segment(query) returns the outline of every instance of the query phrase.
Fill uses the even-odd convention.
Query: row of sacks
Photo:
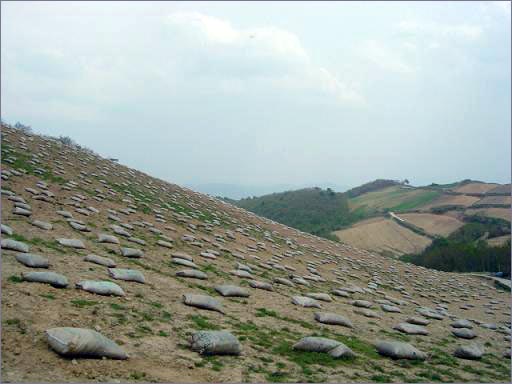
[[[17,261],[28,267],[35,268],[49,268],[49,260],[41,255],[28,253],[29,249],[24,243],[9,239],[2,239],[2,248],[21,252],[15,256]],[[65,288],[69,285],[67,277],[59,273],[47,271],[36,271],[34,272],[22,272],[21,277],[23,281],[49,284],[57,288]],[[124,296],[124,292],[117,284],[106,281],[99,281],[85,280],[76,284],[76,287],[84,290],[102,295],[107,295]],[[115,279],[145,283],[144,275],[139,271],[129,269],[115,268],[109,268],[108,272],[111,277]],[[112,260],[95,255],[88,255],[83,260],[107,266],[116,266]]]
[[[117,344],[97,331],[83,328],[60,327],[50,329],[46,331],[47,340],[51,348],[60,355],[71,357],[86,357],[120,359],[128,359],[129,355]],[[208,355],[241,355],[242,347],[236,336],[225,330],[219,331],[198,331],[192,334],[190,340],[190,348],[198,353]],[[341,342],[323,337],[304,337],[292,346],[294,350],[310,352],[325,353],[334,358],[353,358],[357,356],[351,349]],[[427,354],[406,343],[394,341],[378,341],[375,345],[377,352],[382,355],[395,359],[423,360],[427,359]],[[483,355],[483,351],[478,345],[461,346],[455,351],[454,355],[461,358],[470,359],[478,359]]]
[[[97,331],[83,328],[60,327],[50,329],[46,331],[47,341],[51,348],[60,355],[68,357],[76,357],[105,358],[125,360],[130,356],[117,344]],[[200,331],[193,334],[191,338],[191,349],[202,354],[224,354],[239,355],[242,349],[238,339],[229,332],[225,331]]]
[[[50,264],[48,258],[41,255],[30,253],[18,253],[15,257],[17,261],[24,265],[28,267],[35,268],[49,268]],[[112,268],[117,266],[116,262],[110,258],[99,256],[94,254],[90,254],[84,257],[84,261],[92,262],[99,265],[106,266]]]
[[[35,272],[22,272],[21,277],[23,281],[49,284],[57,288],[65,288],[69,285],[67,277],[61,274],[54,272],[46,272],[39,271]],[[111,282],[105,281],[84,280],[77,283],[76,287],[90,292],[102,295],[107,295],[124,296],[124,293],[120,287],[116,284]],[[136,282],[144,284],[145,280],[143,275],[140,271],[128,269],[116,268],[109,268],[108,270],[109,276],[115,279]]]

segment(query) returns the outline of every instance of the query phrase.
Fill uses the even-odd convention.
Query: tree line
[[[484,239],[510,234],[510,224],[504,220],[499,219],[476,217],[467,217],[468,222],[448,237],[436,239],[421,253],[401,256],[401,260],[426,267],[444,271],[463,272],[503,272],[506,276],[510,276],[511,268],[511,244],[510,240],[500,246],[490,246]]]

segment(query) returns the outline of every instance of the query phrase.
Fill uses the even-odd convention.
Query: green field
[[[389,211],[403,212],[409,210],[416,209],[431,202],[441,195],[441,192],[424,189],[404,189],[399,186],[394,186],[377,191],[370,192],[349,200],[349,206],[351,211],[360,214],[371,215],[377,213],[383,213]]]
[[[412,196],[403,202],[389,209],[392,211],[402,212],[418,208],[431,202],[441,195],[441,193],[436,191],[432,191],[425,190],[423,193]]]

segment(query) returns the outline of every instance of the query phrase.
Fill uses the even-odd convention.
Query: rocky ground
[[[165,182],[90,153],[35,135],[28,135],[2,125],[2,382],[38,381],[73,382],[95,381],[216,382],[429,382],[433,381],[510,382],[510,294],[477,277],[429,270],[309,235],[267,220],[213,198]],[[76,327],[92,329],[114,341],[130,356],[127,360],[95,359],[60,356],[49,345],[44,331],[57,327]],[[203,355],[190,349],[190,336],[200,330],[226,330],[236,336],[241,347],[241,355]],[[356,356],[335,358],[326,353],[297,350],[293,345],[306,336],[320,336],[345,344]],[[410,344],[426,355],[424,360],[393,359],[378,352],[375,344],[385,339]],[[108,267],[83,259],[92,254],[107,258],[118,267],[140,271],[145,283],[115,279],[109,273]],[[109,281],[121,287],[125,296],[102,296],[75,287],[82,280]],[[28,281],[27,272],[54,271],[68,279],[65,289]],[[183,294],[206,294],[221,303],[223,313],[183,304]],[[418,336],[394,329],[400,323],[408,323],[413,316],[428,321]],[[48,268],[31,268],[18,261],[24,252],[39,256],[50,263]],[[225,283],[245,289],[249,297],[223,297],[214,288]],[[337,313],[350,323],[330,326],[314,319],[317,312]],[[457,347],[471,345],[483,353],[475,361],[454,356]],[[183,270],[203,271],[206,279],[179,276]],[[60,244],[60,239],[81,240],[84,249]],[[252,287],[254,280],[270,284],[272,291]],[[30,250],[12,250],[22,243]],[[137,257],[126,257],[128,247]],[[462,328],[452,327],[461,319]]]

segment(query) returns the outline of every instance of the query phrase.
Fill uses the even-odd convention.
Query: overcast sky
[[[190,185],[213,183],[256,185],[331,183],[352,186],[377,178],[409,179],[415,185],[450,182],[467,178],[510,183],[511,163],[511,19],[510,2],[353,2],[328,3],[284,2],[189,3],[149,2],[1,2],[1,117],[8,122],[22,121],[39,133],[68,136],[104,156],[119,158],[121,163],[175,183]]]

